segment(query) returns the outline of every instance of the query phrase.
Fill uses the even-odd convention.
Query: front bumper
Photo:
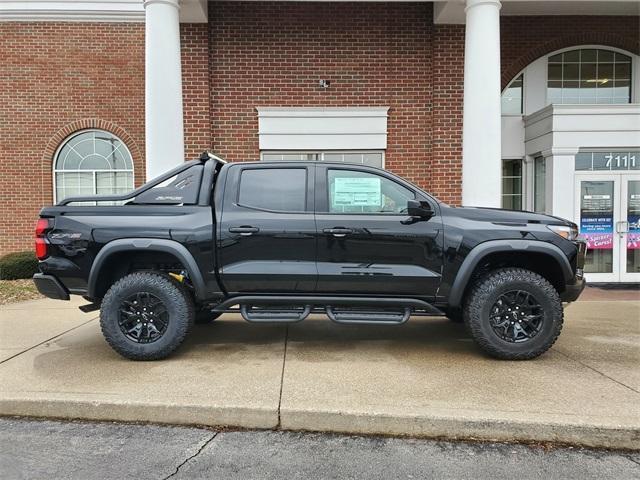
[[[575,283],[566,285],[565,289],[560,295],[562,302],[572,302],[576,300],[580,295],[586,286],[586,282],[584,277],[575,277]]]
[[[39,292],[46,297],[59,300],[68,300],[70,299],[68,291],[57,278],[51,275],[37,273],[33,276],[33,280]]]
[[[573,302],[578,298],[586,286],[586,282],[584,278],[584,267],[587,248],[586,242],[579,240],[574,243],[577,249],[575,274],[572,280],[566,285],[565,289],[560,295],[562,302]]]

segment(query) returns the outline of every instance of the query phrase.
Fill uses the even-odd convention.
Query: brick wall
[[[209,28],[207,24],[181,24],[181,46],[183,89],[184,138],[185,146],[185,160],[192,160],[200,156],[203,151],[212,149],[210,104],[209,53],[209,46],[208,42]]]
[[[431,145],[431,45],[432,25],[430,4],[348,3],[316,3],[212,2],[209,7],[210,29],[212,130],[214,151],[231,161],[254,160],[259,157],[257,106],[389,106],[387,168],[401,174],[423,186],[428,186]],[[319,79],[329,79],[332,85],[326,90],[318,86]]]
[[[110,126],[123,136],[134,158],[135,176],[139,183],[144,173],[144,25],[127,23],[9,23],[0,23],[0,253],[32,248],[32,237],[38,212],[42,206],[52,204],[52,157],[60,141],[73,130],[93,126]]]
[[[259,158],[256,106],[389,106],[387,168],[410,179],[449,203],[458,204],[461,196],[461,161],[464,25],[432,25],[431,5],[414,3],[321,3],[211,2],[209,24],[182,24],[181,29],[186,159],[194,158],[203,150],[211,148],[233,162]],[[144,179],[144,24],[133,23],[43,23],[0,23],[0,253],[31,248],[34,224],[39,208],[52,202],[52,158],[58,146],[70,133],[85,128],[106,128],[121,137],[133,153],[137,185]],[[502,86],[533,60],[556,49],[583,44],[602,44],[640,52],[638,17],[502,17]],[[317,86],[320,78],[332,80],[327,91]]]

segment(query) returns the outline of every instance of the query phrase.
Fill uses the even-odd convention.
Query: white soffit
[[[576,15],[578,11],[580,15],[640,15],[640,2],[636,0],[538,0],[534,1],[528,0],[502,0],[501,15],[505,16]],[[434,1],[434,24],[465,24],[465,0]]]
[[[0,21],[54,21],[103,22],[145,22],[144,0],[34,0],[22,1],[0,0]],[[185,23],[204,23],[208,22],[207,0],[180,0],[180,22]]]
[[[387,119],[389,107],[303,107],[299,108],[281,107],[257,107],[259,123],[259,149],[264,150],[371,150],[387,149]]]

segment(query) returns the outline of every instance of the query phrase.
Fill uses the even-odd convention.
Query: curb
[[[596,448],[640,450],[640,427],[601,425],[584,423],[548,422],[534,422],[488,419],[483,420],[440,416],[405,416],[322,411],[282,410],[279,417],[277,409],[241,408],[198,405],[64,400],[35,400],[15,398],[0,399],[0,416],[20,416],[64,419],[153,423],[235,428],[329,432],[349,434],[419,437],[452,440],[475,440],[492,441],[558,443]]]
[[[181,404],[168,404],[133,402],[112,402],[55,399],[51,400],[36,400],[16,398],[2,398],[0,402],[0,416],[18,416],[51,418],[75,420],[116,421],[136,423],[154,423],[178,425],[229,426],[250,429],[275,429],[278,424],[278,414],[276,409],[210,406]]]
[[[597,448],[635,450],[640,450],[640,427],[610,426],[581,423],[543,422],[531,422],[489,419],[483,420],[436,416],[404,416],[377,414],[369,415],[355,413],[325,412],[291,410],[281,412],[281,427],[285,430],[302,430],[359,434],[422,437],[452,440],[468,440],[555,443]]]

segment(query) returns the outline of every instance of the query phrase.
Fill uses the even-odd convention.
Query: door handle
[[[349,228],[339,227],[335,227],[333,228],[327,228],[323,229],[323,233],[330,234],[331,234],[335,237],[340,238],[352,233],[353,233],[353,230]]]
[[[260,232],[258,227],[248,226],[244,226],[235,227],[231,227],[227,230],[232,233],[240,233],[241,236],[250,236],[254,233]]]
[[[630,222],[622,220],[624,221],[620,221],[616,222],[616,233],[620,234],[629,233],[629,223]]]

